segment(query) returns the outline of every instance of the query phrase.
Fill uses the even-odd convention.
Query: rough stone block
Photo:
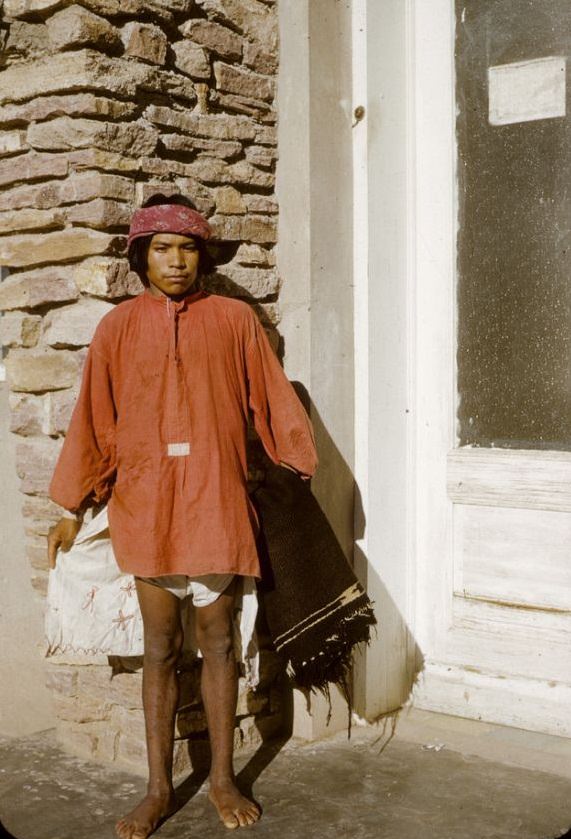
[[[10,64],[18,61],[27,60],[46,54],[49,50],[49,44],[46,27],[40,23],[30,23],[22,21],[11,21],[9,29],[3,33],[6,37],[3,53],[6,63]]]
[[[231,186],[225,186],[216,189],[215,193],[216,207],[216,212],[222,214],[244,214],[246,211],[246,204],[243,196],[238,190]]]
[[[137,184],[136,193],[136,201],[139,206],[152,195],[157,193],[161,193],[166,195],[179,194],[185,195],[193,201],[199,211],[207,216],[211,215],[215,207],[215,202],[212,191],[195,179],[191,178],[179,177],[174,182],[170,181],[160,181],[154,180],[147,182],[141,182]]]
[[[51,664],[48,670],[46,681],[46,686],[51,690],[66,697],[72,697],[77,694],[78,678],[78,670],[72,667],[63,665]]]
[[[79,694],[88,695],[101,702],[111,705],[116,705],[128,711],[133,710],[138,712],[134,717],[128,714],[127,719],[131,721],[135,718],[138,734],[138,723],[142,706],[142,672],[128,673],[123,672],[113,675],[111,668],[106,666],[91,666],[82,668],[79,677]],[[115,723],[124,716],[121,711],[116,711],[114,717]]]
[[[104,50],[113,51],[121,46],[121,41],[118,31],[104,18],[80,6],[74,4],[55,13],[48,18],[46,23],[49,33],[50,41],[56,51],[84,46],[90,46]]]
[[[122,248],[123,239],[105,233],[84,228],[69,228],[61,231],[45,233],[40,236],[28,234],[0,237],[0,264],[13,267],[24,267],[37,264],[69,261],[92,255],[112,252]]]
[[[21,480],[20,490],[25,494],[38,495],[47,495],[49,485],[61,447],[61,441],[55,441],[48,438],[28,438],[16,446],[16,461],[17,473]]]
[[[164,106],[150,105],[145,109],[144,116],[152,123],[180,130],[195,136],[207,137],[224,140],[253,140],[259,128],[248,118],[224,115],[207,115],[177,111]]]
[[[45,418],[45,396],[38,396],[30,394],[12,393],[10,396],[10,428],[11,432],[24,436],[33,436],[43,433]]]
[[[206,184],[212,184],[231,183],[232,181],[228,173],[229,165],[225,162],[216,158],[210,157],[205,157],[184,165],[182,174],[188,175]]]
[[[109,299],[114,299],[137,295],[143,290],[143,286],[138,276],[130,271],[128,263],[126,259],[94,258],[82,262],[75,270],[74,277],[78,288],[85,293],[97,297]]]
[[[263,216],[247,215],[243,220],[241,231],[243,240],[255,243],[273,243],[277,242],[277,223],[275,218],[270,218]]]
[[[272,78],[238,67],[221,62],[214,62],[214,71],[217,88],[223,91],[270,102],[275,98],[275,82]]]
[[[69,302],[78,299],[79,291],[73,279],[70,267],[62,266],[51,266],[33,271],[17,273],[10,276],[0,284],[0,310],[30,309],[55,303]]]
[[[233,29],[237,28],[252,39],[266,45],[267,50],[273,51],[277,49],[277,15],[255,0],[196,0],[197,4],[206,12],[208,17],[218,22],[229,25]]]
[[[54,10],[63,5],[63,0],[4,0],[4,12],[7,17],[16,19]]]
[[[263,100],[238,94],[220,92],[216,91],[212,98],[219,110],[247,115],[260,122],[275,122],[276,118],[276,113],[269,103]]]
[[[110,710],[110,706],[86,695],[71,697],[56,694],[52,697],[52,701],[56,715],[60,719],[76,723],[90,723],[104,721],[109,718]]]
[[[215,200],[212,191],[195,179],[187,177],[176,178],[176,185],[180,193],[187,196],[193,201],[200,212],[208,217],[214,212],[215,206]]]
[[[47,593],[47,586],[49,567],[49,561],[47,553],[47,541],[45,537],[41,540],[41,544],[38,542],[31,543],[26,540],[25,547],[25,556],[29,564],[34,571],[34,575],[32,578],[32,587],[36,590],[44,597]],[[25,497],[33,497],[31,496],[22,496]]]
[[[142,672],[137,673],[120,673],[116,675],[111,679],[109,687],[109,701],[128,709],[138,710],[142,710]]]
[[[131,207],[125,203],[102,198],[98,198],[88,202],[78,204],[70,208],[65,214],[69,222],[77,224],[88,225],[97,229],[113,228],[122,226],[128,227],[132,213]]]
[[[119,735],[118,731],[110,726],[107,720],[98,722],[84,723],[75,723],[67,721],[59,725],[57,733],[58,739],[67,751],[82,758],[112,763],[116,760]]]
[[[26,558],[33,569],[37,572],[49,572],[49,560],[47,555],[46,538],[44,537],[39,544],[26,542],[25,549]]]
[[[129,763],[139,764],[143,769],[146,764],[146,753],[144,719],[142,709],[127,709],[117,705],[112,705],[111,726],[120,732],[119,746],[117,756],[119,760]]]
[[[192,103],[196,102],[197,96],[194,82],[190,79],[178,72],[149,67],[150,71],[146,80],[140,84],[141,89],[162,93],[166,96],[173,96],[185,99]]]
[[[43,535],[47,535],[48,529],[51,524],[57,522],[61,515],[61,508],[48,498],[44,497],[31,496],[27,496],[23,498],[22,508],[22,512],[26,522],[26,525],[35,526],[35,532]]]
[[[65,216],[59,208],[53,208],[48,210],[31,208],[4,212],[0,212],[0,234],[6,234],[15,232],[20,233],[24,231],[36,229],[51,229],[65,226]]]
[[[243,160],[230,164],[215,158],[202,158],[184,165],[185,173],[207,184],[243,184],[249,186],[266,188],[274,186],[274,177],[273,173],[260,170]]]
[[[242,152],[242,143],[236,142],[203,138],[192,138],[186,135],[170,134],[166,134],[161,136],[161,141],[165,148],[172,151],[181,152],[197,152],[201,155],[210,156],[223,159],[231,159],[239,156]]]
[[[49,392],[45,397],[46,402],[45,407],[45,414],[42,426],[42,433],[52,436],[65,434],[68,428],[74,406],[77,399],[78,391],[78,387],[74,387],[66,390]]]
[[[221,267],[217,273],[208,278],[208,287],[213,291],[227,295],[240,297],[248,296],[258,299],[262,299],[275,294],[279,291],[279,279],[273,269],[252,268],[233,264],[229,264]]]
[[[5,190],[0,194],[0,211],[12,210],[12,211],[24,208],[35,207],[39,209],[49,209],[60,204],[59,200],[62,181],[57,180],[43,184],[23,185]]]
[[[12,313],[6,313],[0,320],[0,343],[5,347],[32,347],[36,345],[39,339],[40,331],[41,317],[20,312],[14,312]]]
[[[114,308],[113,304],[101,300],[86,298],[71,305],[52,310],[45,318],[43,339],[46,344],[55,348],[88,346],[92,339],[95,330],[101,318]]]
[[[211,66],[207,54],[203,48],[188,41],[180,41],[171,45],[175,56],[174,64],[179,70],[192,78],[201,79],[209,79],[211,75]]]
[[[60,203],[65,204],[89,201],[96,199],[114,199],[131,203],[135,200],[135,182],[131,179],[112,174],[105,174],[98,172],[77,172],[61,182]],[[39,201],[43,195],[40,191]]]
[[[255,194],[247,194],[243,196],[248,213],[264,214],[277,214],[279,209],[277,201],[271,196]]]
[[[11,389],[12,391],[29,392],[41,392],[69,388],[76,384],[80,368],[81,360],[77,353],[65,350],[58,351],[50,350],[21,350],[15,349],[10,352],[5,362]]]
[[[273,173],[262,171],[258,169],[247,161],[242,160],[227,167],[228,177],[237,182],[252,186],[266,188],[274,186],[275,180]]]
[[[161,178],[170,179],[174,176],[182,176],[187,174],[188,165],[174,160],[167,160],[156,157],[139,158],[140,169],[142,172],[154,178]]]
[[[129,61],[122,58],[109,58],[94,50],[84,49],[76,51],[63,52],[25,64],[16,64],[4,69],[0,75],[0,103],[19,102],[52,93],[70,93],[76,91],[83,92],[91,90],[99,90],[107,94],[114,93],[128,98],[134,96],[139,86],[146,84],[160,84],[160,79],[150,77],[154,69],[142,63]]]
[[[111,700],[110,693],[113,679],[111,667],[98,665],[87,665],[80,668],[78,675],[78,680],[77,691],[79,695],[91,697],[99,703],[104,703],[109,705],[114,704]]]
[[[173,19],[173,12],[190,12],[193,7],[193,0],[173,0],[169,2],[161,0],[83,0],[83,5],[102,15],[115,16],[135,15],[139,16],[150,13],[169,22]],[[7,16],[13,18],[36,18],[39,14],[44,16],[67,4],[67,0],[5,0],[4,7]]]
[[[255,143],[262,145],[277,145],[277,130],[275,126],[265,125],[261,126],[258,126],[255,136]]]
[[[235,262],[241,265],[268,266],[271,267],[275,266],[276,262],[275,254],[273,250],[268,250],[257,245],[246,243],[242,243],[239,247],[234,258]]]
[[[109,151],[128,152],[132,155],[140,155],[151,154],[157,146],[158,132],[150,126],[135,122],[122,124],[86,119],[76,119],[66,116],[62,116],[43,123],[36,123],[29,126],[27,137],[31,146],[40,150],[67,150],[94,147]]]
[[[243,50],[243,60],[245,65],[260,73],[269,75],[277,73],[278,68],[278,59],[277,52],[267,52],[260,43],[253,43],[245,40]]]
[[[263,216],[247,215],[243,217],[216,215],[209,220],[216,232],[216,237],[223,240],[225,239],[233,241],[238,240],[255,243],[275,243],[277,239],[277,227],[275,218],[270,218]]]
[[[45,177],[64,177],[68,172],[68,162],[64,155],[44,154],[39,154],[35,152],[30,152],[19,157],[17,166],[14,165],[14,161],[9,159],[0,161],[0,186],[30,180],[34,180]]]
[[[137,110],[137,104],[133,102],[127,102],[110,99],[90,93],[72,93],[67,95],[43,96],[32,101],[16,105],[11,104],[0,107],[0,123],[5,125],[12,123],[28,123],[32,121],[40,121],[53,117],[69,115],[108,117],[113,119],[130,118]]]
[[[153,64],[163,65],[166,61],[167,47],[167,38],[165,34],[158,26],[133,21],[126,24],[121,31],[121,36],[125,49],[125,54]]]
[[[4,130],[0,135],[0,156],[8,156],[22,152],[29,148],[26,138],[26,133],[20,129],[15,129],[11,130]]]
[[[127,155],[112,152],[97,148],[88,148],[76,151],[72,151],[65,155],[57,155],[62,157],[66,157],[69,164],[70,171],[75,172],[75,171],[82,172],[85,170],[102,170],[106,173],[132,174],[142,171],[142,167],[141,160]]]
[[[184,23],[179,29],[182,35],[193,43],[209,49],[218,55],[231,61],[240,61],[242,54],[242,48],[243,40],[237,33],[226,27],[211,21],[202,19],[192,19]]]
[[[276,147],[251,146],[246,148],[245,155],[247,160],[254,165],[269,168],[273,167],[278,156]]]
[[[213,229],[215,239],[223,241],[239,241],[242,237],[241,235],[242,215],[219,215],[217,214],[208,219]]]

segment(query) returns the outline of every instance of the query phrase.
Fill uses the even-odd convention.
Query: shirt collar
[[[188,294],[180,300],[176,301],[172,300],[164,295],[154,295],[148,287],[144,289],[143,296],[149,302],[157,306],[166,307],[168,299],[176,311],[181,311],[185,309],[194,302],[204,297],[207,293],[203,289],[199,289]]]

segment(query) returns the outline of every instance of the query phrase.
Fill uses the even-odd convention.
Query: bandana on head
[[[173,204],[165,204],[141,208],[135,211],[132,217],[128,237],[128,245],[137,238],[160,233],[173,233],[188,236],[193,236],[208,240],[212,234],[212,229],[204,217],[198,212],[183,205]]]

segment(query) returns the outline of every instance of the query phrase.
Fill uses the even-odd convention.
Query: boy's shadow
[[[8,831],[1,821],[0,822],[0,837],[2,837],[2,839],[18,839],[13,834]]]
[[[236,783],[241,793],[259,805],[253,794],[253,785],[270,763],[275,759],[286,743],[290,740],[293,726],[293,689],[289,685],[284,692],[283,699],[282,720],[283,724],[280,732],[266,735],[265,730],[261,728],[262,743],[236,775]],[[197,794],[208,777],[211,763],[211,753],[208,739],[188,740],[189,756],[192,768],[192,773],[176,787],[176,798],[180,809]]]

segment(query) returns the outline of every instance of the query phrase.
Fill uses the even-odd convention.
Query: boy
[[[86,361],[81,390],[50,488],[50,497],[68,511],[49,533],[50,566],[54,567],[57,547],[68,548],[80,529],[83,511],[90,505],[107,501],[111,539],[119,567],[135,575],[144,628],[143,700],[149,769],[148,795],[115,828],[120,839],[145,839],[176,809],[172,772],[174,725],[178,698],[177,661],[182,646],[181,599],[192,593],[195,607],[197,640],[203,656],[201,689],[207,718],[212,755],[208,795],[228,829],[250,825],[260,817],[260,809],[237,790],[232,764],[233,736],[237,695],[237,667],[233,652],[232,615],[234,595],[241,578],[260,578],[260,566],[256,548],[257,516],[247,493],[246,438],[249,413],[269,457],[308,479],[317,467],[313,428],[273,351],[261,325],[248,303],[203,292],[197,281],[209,261],[204,245],[212,233],[207,222],[184,197],[155,195],[134,213],[128,237],[130,263],[147,288],[140,296],[120,304],[98,324]]]

